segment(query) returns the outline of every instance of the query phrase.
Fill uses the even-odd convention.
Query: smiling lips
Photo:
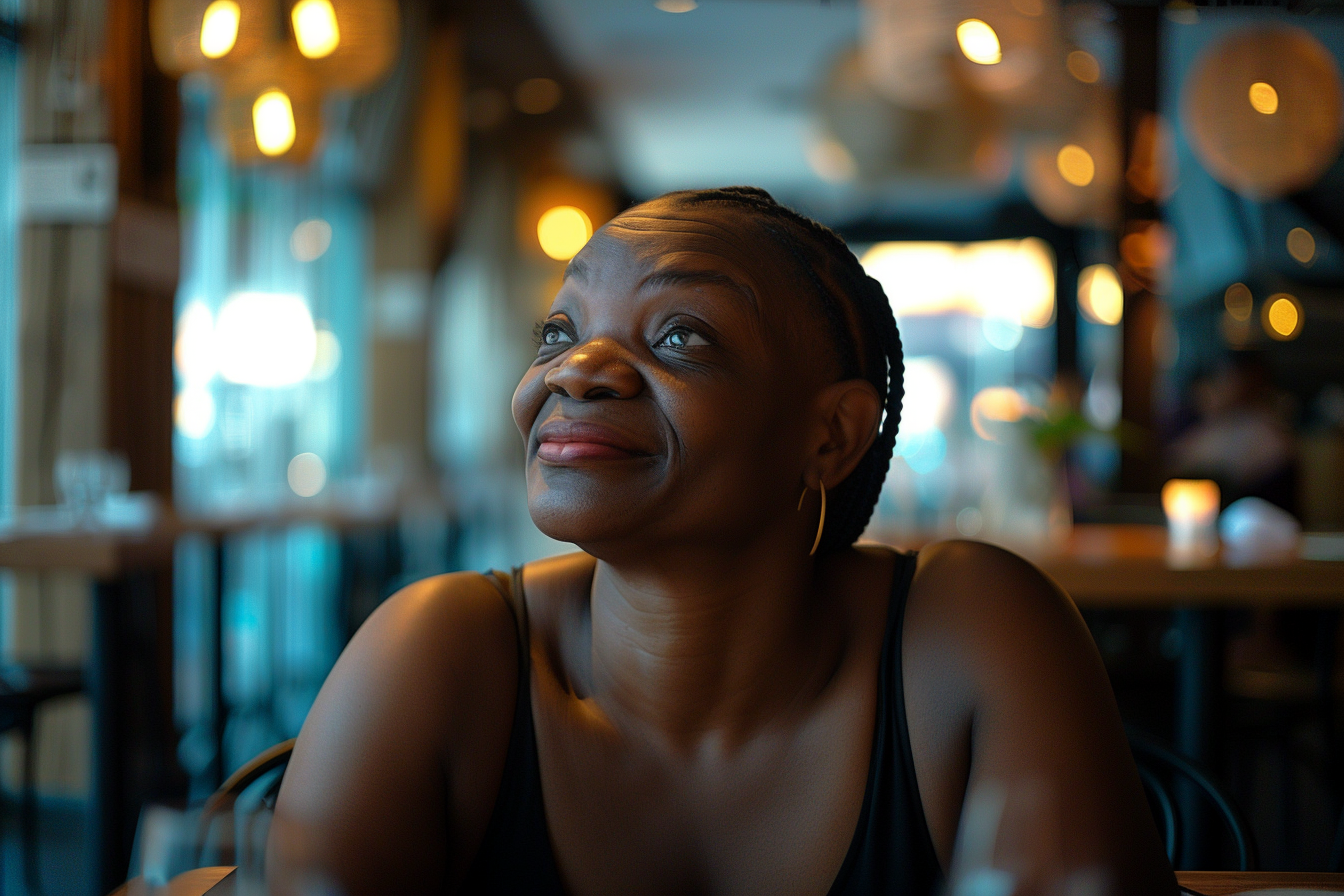
[[[569,420],[554,420],[543,425],[539,433],[538,458],[549,463],[560,464],[599,460],[621,460],[648,456],[648,452],[641,450],[626,436],[620,432],[601,425]]]

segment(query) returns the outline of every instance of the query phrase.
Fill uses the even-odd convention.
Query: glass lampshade
[[[231,69],[224,74],[216,110],[216,128],[234,161],[241,163],[280,161],[301,164],[311,156],[321,134],[321,90],[306,62],[291,46],[271,48],[250,58],[246,65]]]
[[[259,51],[277,27],[278,6],[275,0],[151,0],[150,11],[151,45],[156,63],[164,73],[174,76],[218,65],[232,64]]]
[[[387,75],[396,59],[399,48],[400,17],[395,0],[301,0],[289,5],[289,21],[297,44],[320,84],[326,89],[357,91],[368,88]],[[315,33],[311,39],[307,32],[310,27]]]

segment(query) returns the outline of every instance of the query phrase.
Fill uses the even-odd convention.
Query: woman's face
[[[601,229],[571,263],[562,286],[542,324],[538,354],[516,390],[512,412],[526,443],[529,508],[538,527],[553,538],[578,544],[597,555],[649,542],[665,546],[707,540],[724,547],[748,537],[798,499],[808,450],[820,424],[810,400],[840,373],[820,312],[813,309],[791,261],[739,211],[706,205],[689,207],[658,199],[630,210]]]

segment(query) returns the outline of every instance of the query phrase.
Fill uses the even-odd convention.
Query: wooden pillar
[[[1122,330],[1122,417],[1148,434],[1138,452],[1126,452],[1121,461],[1121,489],[1128,492],[1155,492],[1161,479],[1154,408],[1155,364],[1154,339],[1161,311],[1159,298],[1150,291],[1150,282],[1129,269],[1121,252],[1120,274],[1126,291]],[[1142,120],[1158,111],[1160,10],[1156,5],[1123,5],[1117,8],[1122,39],[1122,78],[1120,94],[1125,171],[1129,171],[1137,131]],[[1142,231],[1160,216],[1154,200],[1137,192],[1126,182],[1123,186],[1121,240],[1126,235]]]

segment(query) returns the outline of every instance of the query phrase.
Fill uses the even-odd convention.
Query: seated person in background
[[[320,886],[337,893],[663,893],[932,894],[981,874],[979,893],[1176,894],[1099,656],[1072,602],[1029,564],[1006,551],[968,541],[934,545],[915,555],[855,542],[869,520],[892,454],[902,399],[902,349],[888,300],[837,235],[750,187],[671,193],[627,210],[599,231],[573,261],[537,336],[538,354],[515,393],[513,412],[525,443],[530,514],[543,532],[583,549],[503,574],[452,573],[415,583],[382,605],[345,649],[303,727],[279,799],[267,863],[272,887]]]

